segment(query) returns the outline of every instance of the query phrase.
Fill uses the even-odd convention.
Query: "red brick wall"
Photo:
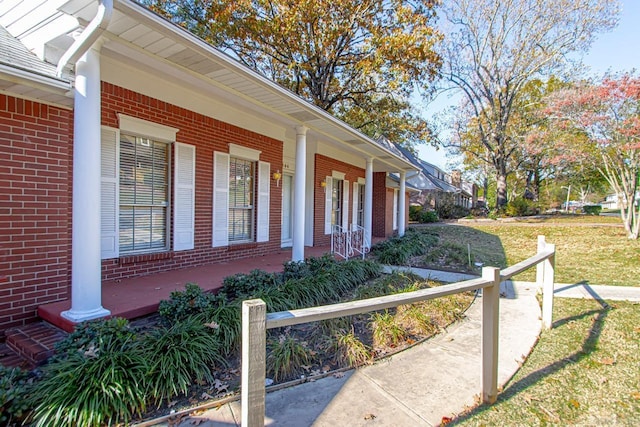
[[[387,219],[392,222],[392,218],[387,218],[392,213],[392,206],[388,209],[388,199],[386,187],[386,172],[378,172],[373,174],[373,195],[372,218],[372,237],[387,237],[388,235],[386,229]]]
[[[0,331],[35,320],[37,305],[66,299],[70,277],[70,239],[72,131],[72,111],[0,94]]]
[[[331,176],[334,170],[338,172],[345,173],[345,180],[349,181],[349,209],[348,218],[352,219],[353,197],[353,182],[357,182],[358,178],[364,178],[365,174],[364,169],[321,155],[316,153],[315,158],[314,185],[314,246],[329,245],[331,240],[330,235],[324,235],[325,203],[325,191],[319,184],[325,180],[327,176]]]
[[[270,204],[270,223],[269,242],[229,246],[224,248],[212,248],[212,215],[213,155],[214,151],[228,152],[228,142],[261,151],[260,160],[271,163],[271,171],[282,170],[282,142],[135,92],[107,83],[102,82],[102,125],[118,128],[118,113],[180,129],[176,137],[178,142],[196,145],[196,165],[195,246],[194,250],[174,252],[164,257],[151,256],[125,257],[118,259],[103,260],[102,269],[104,280],[116,279],[234,259],[263,255],[280,249],[282,192],[274,180],[270,180],[271,185]]]

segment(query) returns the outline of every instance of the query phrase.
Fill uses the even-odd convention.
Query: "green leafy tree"
[[[521,151],[522,139],[515,137],[511,128],[514,109],[528,82],[535,78],[553,73],[563,66],[568,54],[585,50],[598,32],[608,30],[615,25],[618,13],[618,2],[614,0],[447,0],[442,7],[446,20],[444,32],[448,35],[442,51],[443,63],[442,75],[446,85],[459,91],[465,100],[459,112],[469,125],[476,125],[479,141],[485,148],[487,159],[495,171],[497,186],[496,206],[501,207],[507,203],[507,177],[513,170],[513,157]]]
[[[370,136],[383,135],[394,141],[420,142],[430,139],[430,129],[408,100],[416,86],[432,81],[437,76],[441,61],[434,48],[441,39],[441,34],[433,28],[435,0],[418,0],[410,2],[398,0],[227,0],[145,0],[146,4],[218,47],[234,55],[237,59]]]

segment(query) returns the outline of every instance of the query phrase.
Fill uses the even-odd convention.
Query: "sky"
[[[628,71],[635,69],[640,73],[640,56],[637,52],[640,47],[640,0],[620,0],[622,7],[619,24],[609,33],[600,34],[582,61],[591,69],[588,75],[601,75],[607,72]],[[421,145],[418,149],[419,156],[426,161],[435,165],[446,171],[451,171],[450,160],[446,158],[446,153],[444,149],[437,150],[431,146]],[[446,95],[441,95],[428,106],[426,115],[428,119],[430,114],[451,104],[452,100]]]

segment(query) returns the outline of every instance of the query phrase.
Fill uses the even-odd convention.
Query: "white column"
[[[405,214],[406,216],[405,210],[406,196],[405,198],[406,188],[406,172],[403,170],[400,174],[400,182],[398,204],[398,232],[399,236],[404,236],[405,232]]]
[[[368,157],[366,161],[365,178],[365,188],[364,211],[364,224],[366,241],[371,245],[372,233],[372,218],[373,196],[373,159]]]
[[[294,180],[294,201],[292,257],[292,261],[304,261],[304,256],[305,218],[305,208],[306,192],[305,188],[306,182],[306,134],[308,129],[303,126],[296,126],[296,162]]]
[[[74,101],[73,183],[72,204],[72,258],[71,309],[62,313],[63,318],[76,322],[107,316],[111,313],[101,306],[101,264],[100,241],[101,172],[100,127],[100,44],[87,51],[76,63],[76,70]]]

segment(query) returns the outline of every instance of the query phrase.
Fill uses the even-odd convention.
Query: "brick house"
[[[259,255],[290,246],[293,261],[305,258],[305,247],[327,245],[338,226],[345,230],[359,228],[369,243],[372,238],[404,233],[407,217],[406,174],[416,168],[409,161],[131,0],[61,0],[41,2],[1,2],[0,12],[0,331],[35,320],[38,305],[70,298],[72,307],[61,315],[74,323],[110,314],[101,301],[102,282]],[[387,179],[391,172],[401,177],[396,183]]]

